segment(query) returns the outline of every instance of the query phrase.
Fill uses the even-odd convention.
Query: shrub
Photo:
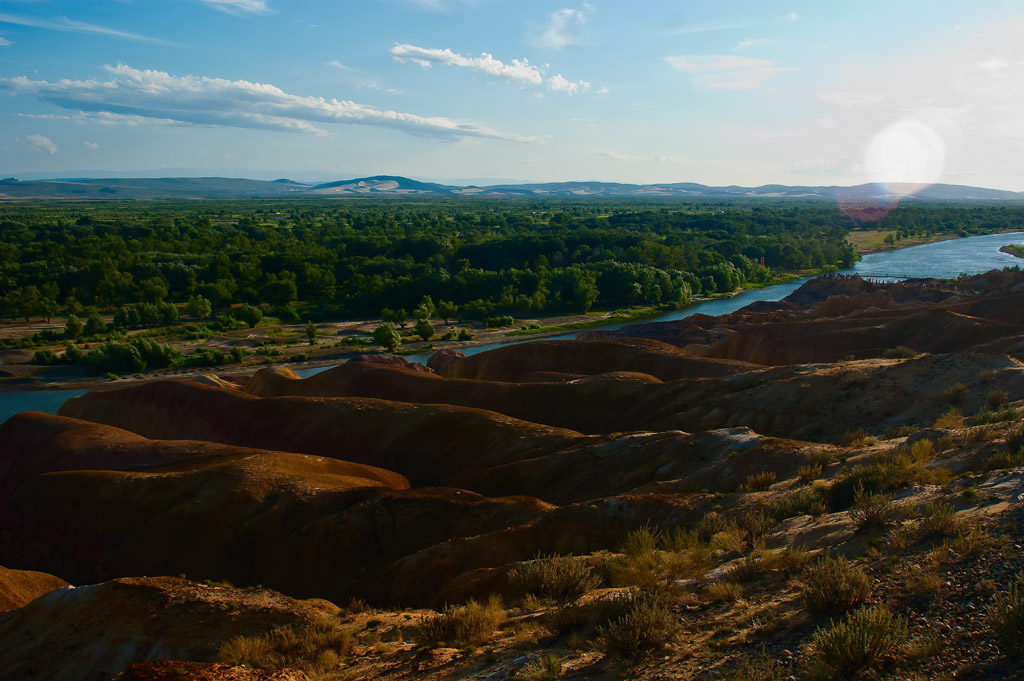
[[[736,523],[729,519],[714,511],[705,514],[698,523],[696,529],[696,533],[699,540],[703,542],[710,542],[713,537],[720,533],[736,529]]]
[[[832,464],[834,459],[833,455],[831,452],[823,450],[814,450],[806,454],[806,461],[809,466],[817,466],[824,468]]]
[[[1019,452],[1024,446],[1024,427],[1017,427],[1007,433],[1006,438],[1006,447],[1009,452]]]
[[[917,356],[918,353],[912,349],[902,345],[894,348],[890,348],[884,351],[883,356],[888,359],[911,359]]]
[[[936,428],[953,429],[963,427],[964,418],[960,409],[954,407],[950,409],[936,420],[934,424]]]
[[[844,612],[865,603],[871,594],[871,580],[865,572],[843,557],[836,557],[826,554],[823,558],[805,569],[802,576],[804,584],[801,596],[806,608],[814,614],[836,614]]]
[[[487,317],[483,320],[485,328],[499,328],[513,326],[515,323],[514,317],[507,315],[501,316]]]
[[[809,514],[814,515],[823,508],[824,503],[825,485],[819,485],[804,487],[787,493],[776,498],[768,507],[768,515],[777,522],[795,516]]]
[[[742,659],[738,667],[731,677],[731,681],[782,681],[787,678],[788,674],[785,667],[777,660],[767,655],[763,654],[755,660],[746,657]]]
[[[460,328],[457,337],[459,341],[466,341],[474,339],[475,335],[469,328]]]
[[[934,502],[925,506],[918,528],[918,536],[922,538],[937,538],[950,537],[958,534],[962,524],[951,504],[943,502]]]
[[[613,665],[629,668],[636,666],[662,650],[675,639],[679,628],[676,618],[669,612],[664,602],[657,594],[649,592],[634,592],[619,596],[606,606],[609,612],[623,614],[610,617],[607,624],[598,628],[594,643],[595,647],[606,656]]]
[[[463,606],[446,606],[440,613],[423,619],[419,626],[423,641],[428,647],[439,647],[446,644],[456,647],[469,647],[483,644],[493,636],[494,632],[505,620],[505,612],[498,597],[492,595],[487,604],[481,604],[472,599]]]
[[[709,569],[711,553],[707,547],[697,546],[693,548],[667,551],[663,549],[666,542],[665,535],[658,530],[645,526],[629,534],[621,550],[623,555],[607,562],[605,566],[610,582],[616,586],[637,586],[649,589],[672,583],[680,579],[697,577]],[[676,542],[684,542],[683,535],[673,535]]]
[[[776,523],[766,514],[762,508],[758,507],[756,508],[748,508],[741,513],[737,518],[737,525],[745,534],[745,539],[752,545],[758,542],[765,537]]]
[[[989,456],[984,463],[984,467],[985,471],[1000,470],[1018,467],[1024,464],[1024,449],[1020,449],[1015,455],[1004,451],[997,452]]]
[[[523,595],[530,595],[547,600],[565,601],[575,599],[600,585],[600,581],[586,563],[571,556],[554,556],[548,557],[538,556],[536,559],[515,568],[508,573],[509,588],[515,593]]]
[[[753,473],[747,476],[745,483],[740,487],[740,491],[745,491],[750,492],[767,490],[776,481],[776,473],[772,471],[761,471],[763,472]]]
[[[560,658],[554,654],[547,654],[528,664],[523,668],[521,672],[511,676],[511,681],[552,681],[560,676],[562,672],[562,663]]]
[[[1004,405],[1009,401],[1009,393],[1005,390],[997,389],[989,392],[986,396],[986,405],[991,409],[995,409]]]
[[[893,500],[892,495],[883,493],[866,492],[862,486],[854,492],[854,502],[849,511],[850,518],[856,525],[858,529],[865,529],[871,527],[883,527],[894,521],[899,517],[901,509]]]
[[[820,464],[808,464],[798,468],[798,478],[803,483],[808,484],[819,478],[822,472],[822,468]]]
[[[1021,573],[1010,585],[1006,594],[996,593],[987,609],[988,623],[996,637],[999,646],[1007,655],[1024,651],[1024,573]]]
[[[705,589],[702,595],[703,600],[708,603],[713,603],[726,602],[738,600],[743,597],[743,587],[738,583],[730,581],[717,581],[709,584]]]
[[[284,627],[275,629],[265,635],[252,637],[238,636],[227,641],[220,647],[217,658],[219,662],[234,665],[243,665],[265,670],[272,670],[288,667],[318,674],[327,672],[339,666],[343,657],[351,652],[355,640],[350,631],[341,628],[328,620],[321,621],[301,628]]]
[[[944,390],[941,396],[944,401],[954,404],[959,403],[968,392],[968,387],[961,382],[957,382]]]
[[[820,662],[841,676],[848,677],[856,673],[876,666],[883,658],[896,652],[907,640],[909,630],[904,619],[891,613],[882,605],[853,611],[841,623],[833,623],[829,629],[818,629],[812,637]]]

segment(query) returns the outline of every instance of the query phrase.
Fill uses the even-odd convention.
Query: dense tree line
[[[243,303],[250,318],[267,305],[286,319],[311,318],[377,316],[383,308],[411,308],[426,295],[473,319],[509,313],[581,312],[593,306],[682,305],[693,295],[731,291],[750,283],[770,283],[778,270],[848,268],[857,256],[844,236],[860,225],[827,202],[748,202],[662,203],[593,201],[438,201],[358,200],[76,204],[0,205],[0,315],[49,317],[61,313],[120,310],[116,325],[130,327],[172,322],[178,312],[167,303],[189,303],[190,315],[202,317]],[[873,227],[907,234],[952,231],[969,234],[1002,229],[1021,222],[1020,208],[917,205],[898,208]]]

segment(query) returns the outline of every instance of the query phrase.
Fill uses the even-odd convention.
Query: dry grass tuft
[[[468,601],[465,606],[447,606],[439,613],[424,619],[419,626],[423,642],[427,647],[440,647],[446,645],[460,648],[480,645],[487,642],[506,619],[506,614],[499,597],[493,594],[485,605],[472,600]]]

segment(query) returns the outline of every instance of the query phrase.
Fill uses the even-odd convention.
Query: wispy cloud
[[[83,144],[86,148],[93,150],[97,149],[99,148],[99,144],[94,142],[88,141],[84,141]]]
[[[788,67],[776,66],[772,61],[732,55],[685,55],[681,56],[668,56],[664,58],[673,68],[693,74],[697,83],[710,89],[753,89],[765,86],[772,76],[781,72],[792,70]]]
[[[532,138],[496,131],[480,124],[380,109],[350,101],[292,95],[273,85],[191,75],[180,77],[153,70],[138,70],[126,65],[105,66],[112,76],[111,80],[62,80],[58,82],[34,81],[22,76],[0,80],[0,88],[35,97],[62,108],[171,121],[188,124],[285,131],[297,131],[324,134],[315,124],[358,124],[399,130],[411,134],[442,139],[485,138],[532,142]]]
[[[26,136],[26,140],[35,150],[42,152],[47,152],[52,155],[56,153],[58,149],[56,144],[49,138],[42,135],[33,134]]]
[[[702,23],[682,25],[667,32],[672,35],[682,35],[713,31],[731,30],[743,28],[745,24],[730,22],[702,22]]]
[[[267,4],[267,0],[200,0],[204,3],[212,7],[221,11],[237,15],[245,13],[256,14],[270,14],[274,12]]]
[[[590,83],[585,81],[570,81],[560,74],[552,75],[545,80],[543,70],[529,63],[529,59],[514,59],[508,64],[483,51],[479,57],[466,56],[455,52],[448,48],[440,49],[423,48],[407,44],[399,44],[390,49],[390,54],[398,61],[410,60],[427,69],[433,64],[439,64],[465,68],[526,85],[539,85],[546,82],[548,90],[573,94],[590,87]]]
[[[782,17],[780,21],[789,22],[793,22],[799,20],[800,16],[797,12],[790,12]]]
[[[374,76],[360,69],[346,65],[339,60],[330,60],[325,64],[339,70],[351,76],[351,81],[359,88],[368,88],[392,94],[401,94],[399,89],[383,87]]]
[[[761,44],[767,43],[769,39],[763,38],[758,39],[750,39],[739,42],[736,47],[737,49],[741,49]]]
[[[536,46],[553,49],[560,49],[564,47],[581,44],[583,40],[583,27],[587,20],[587,16],[591,6],[584,4],[582,9],[563,8],[552,13],[546,23],[539,27],[530,38],[530,42]]]
[[[427,69],[434,63],[467,68],[505,79],[524,83],[539,84],[543,79],[538,68],[530,64],[527,59],[513,59],[509,65],[483,51],[480,57],[468,57],[454,52],[450,49],[429,49],[406,44],[399,44],[390,49],[391,55],[398,61],[410,60]]]
[[[8,46],[12,44],[10,41],[2,37],[0,37],[0,47],[4,46]]]
[[[63,17],[52,20],[16,16],[0,12],[0,23],[6,23],[23,26],[75,33],[97,34],[137,41],[167,44],[173,44],[168,41],[138,34],[116,30],[112,28],[70,19]]]

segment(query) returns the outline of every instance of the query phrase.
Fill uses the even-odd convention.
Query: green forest
[[[585,200],[346,200],[65,203],[11,203],[0,205],[0,316],[11,319],[118,310],[115,326],[155,326],[177,320],[179,306],[189,303],[191,313],[246,315],[265,308],[286,321],[379,317],[382,310],[412,310],[426,295],[465,320],[505,314],[551,314],[644,305],[665,307],[687,304],[692,297],[774,282],[779,273],[851,267],[857,255],[845,238],[849,231],[863,226],[827,202],[665,202]],[[949,232],[966,235],[1006,229],[1020,223],[1020,208],[909,204],[868,226],[902,235]]]

